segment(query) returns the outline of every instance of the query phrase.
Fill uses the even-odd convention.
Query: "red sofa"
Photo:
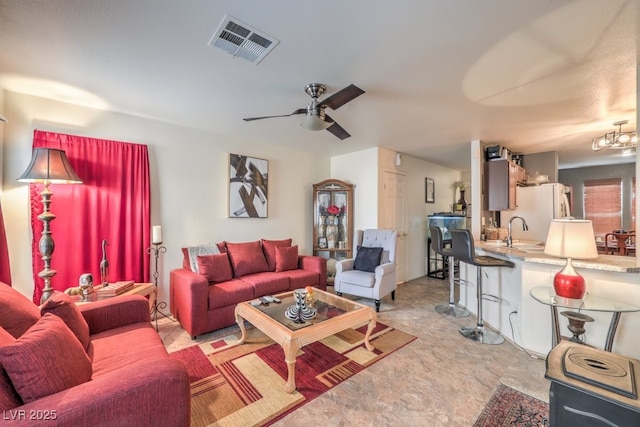
[[[183,266],[170,272],[170,311],[192,338],[234,324],[235,320],[234,310],[238,303],[264,296],[310,286],[326,290],[326,260],[320,257],[299,255],[297,246],[291,246],[291,239],[279,240],[263,240],[239,243],[223,242],[216,245],[219,253],[197,256],[199,272],[193,272],[187,247],[182,249],[184,257]]]
[[[64,293],[56,293],[40,308],[6,284],[0,283],[0,412],[4,413],[3,422],[13,425],[157,425],[190,426],[190,379],[184,364],[169,357],[159,336],[150,323],[148,302],[143,296],[122,296],[78,306]]]

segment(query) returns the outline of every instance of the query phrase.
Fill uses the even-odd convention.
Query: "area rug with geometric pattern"
[[[492,397],[475,423],[473,427],[488,427],[507,426],[530,427],[545,427],[549,425],[549,408],[548,404],[534,397],[520,392],[505,385],[501,384]]]
[[[185,363],[191,379],[191,396],[192,426],[267,426],[390,354],[417,338],[378,322],[369,340],[375,349],[372,353],[363,346],[367,326],[355,329],[349,329],[317,342],[306,345],[299,352],[295,365],[296,391],[290,394],[283,391],[288,376],[283,349],[255,328],[249,329],[247,341],[241,345],[234,345],[241,334],[237,334],[200,344],[173,352],[170,356]]]

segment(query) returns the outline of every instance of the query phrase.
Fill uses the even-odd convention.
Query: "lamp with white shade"
[[[564,269],[557,273],[554,278],[554,288],[556,295],[567,298],[580,299],[584,296],[586,290],[585,279],[577,273],[572,264],[572,259],[593,259],[598,257],[592,222],[588,220],[576,220],[556,219],[551,222],[544,250],[545,254],[568,259]]]

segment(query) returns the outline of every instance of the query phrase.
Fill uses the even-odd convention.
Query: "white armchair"
[[[334,284],[337,295],[348,294],[375,300],[376,313],[380,308],[380,302],[382,298],[390,293],[393,301],[395,298],[395,291],[397,287],[395,261],[397,234],[395,230],[372,229],[356,230],[354,238],[353,258],[339,261],[336,265],[336,272]],[[360,257],[357,255],[360,249]]]

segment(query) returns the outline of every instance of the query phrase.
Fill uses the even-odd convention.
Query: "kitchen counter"
[[[552,327],[549,307],[537,301],[529,294],[534,287],[546,287],[553,290],[553,277],[566,264],[566,260],[544,254],[544,246],[539,242],[519,240],[514,242],[512,248],[508,248],[505,243],[494,241],[476,241],[475,246],[479,255],[488,255],[514,262],[514,268],[483,268],[483,293],[495,296],[498,302],[485,299],[483,303],[483,315],[485,323],[498,331],[505,337],[532,353],[546,355],[550,350]],[[572,260],[575,268],[585,279],[588,294],[619,301],[640,307],[640,268],[635,257],[607,255],[600,255],[594,260]],[[640,312],[622,314],[612,348],[613,352],[630,357],[640,355],[640,342],[637,338],[637,331],[640,327]],[[477,315],[476,267],[460,262],[460,277],[466,285],[460,287],[459,305]],[[605,312],[584,311],[596,320],[588,324],[585,336],[587,344],[600,348],[604,347],[612,314]],[[570,336],[567,319],[560,315],[560,333],[564,336]]]
[[[478,241],[474,242],[476,249],[481,249],[489,254],[500,255],[504,256],[509,259],[514,259],[528,262],[561,266],[566,265],[566,259],[551,256],[544,253],[544,247],[540,242],[519,240],[521,241],[515,241],[512,248],[507,247],[506,244],[500,241]],[[635,273],[640,274],[640,268],[637,264],[636,257],[611,255],[599,255],[598,258],[591,260],[572,260],[574,267],[579,268],[626,273]]]

